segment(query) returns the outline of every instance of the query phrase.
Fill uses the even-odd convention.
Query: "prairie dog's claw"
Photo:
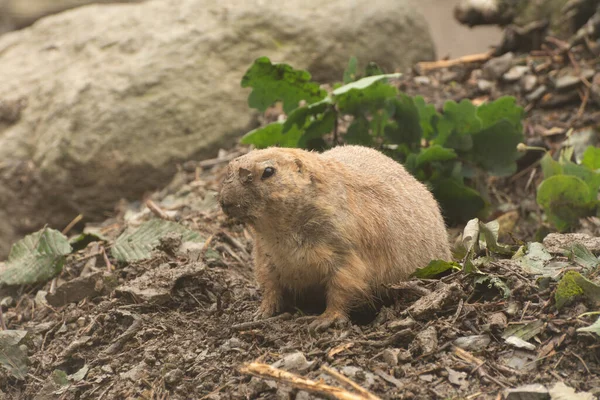
[[[324,313],[313,321],[309,326],[309,330],[313,332],[317,332],[326,330],[331,327],[342,328],[349,325],[349,321],[348,317],[340,313]]]

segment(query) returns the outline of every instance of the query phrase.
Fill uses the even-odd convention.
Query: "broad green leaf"
[[[498,277],[490,275],[481,274],[474,278],[474,285],[482,285],[487,286],[488,289],[496,289],[505,299],[509,297],[511,292],[510,290],[504,281]]]
[[[253,145],[260,149],[271,146],[288,147],[297,147],[298,143],[302,134],[302,132],[294,126],[285,134],[282,133],[283,123],[278,122],[274,122],[262,127],[251,131],[244,135],[240,141],[242,144]]]
[[[297,108],[290,113],[285,121],[284,120],[282,133],[285,134],[294,127],[301,130],[305,128],[313,119],[318,117],[330,109],[332,104],[330,98],[325,98],[324,100]]]
[[[571,259],[583,267],[584,272],[586,275],[596,270],[600,262],[600,261],[597,257],[593,255],[591,251],[580,242],[575,242],[571,247],[569,251],[569,258]]]
[[[503,96],[492,102],[480,105],[477,110],[477,115],[481,121],[482,130],[488,128],[505,119],[513,128],[519,132],[522,132],[522,120],[524,117],[524,109],[520,106],[517,105],[515,97],[509,96]]]
[[[518,251],[515,254],[512,259],[518,262],[521,268],[528,274],[536,275],[553,278],[555,279],[562,269],[568,266],[568,263],[560,262],[552,262],[552,256],[541,243],[536,242],[529,243]]]
[[[311,76],[309,72],[302,70],[297,70],[286,64],[280,63],[273,63],[266,57],[259,57],[248,70],[242,79],[241,84],[242,88],[249,87],[253,89],[249,96],[248,101],[249,106],[263,112],[269,107],[278,101],[283,101],[283,109],[286,115],[299,106],[299,101],[304,100],[310,104],[321,100],[327,96],[327,92],[320,88],[319,84],[311,81]]]
[[[422,96],[416,96],[412,99],[419,113],[420,119],[420,123],[423,134],[423,138],[428,140],[434,138],[436,132],[435,129],[435,125],[437,121],[441,116],[440,115],[435,108],[434,104],[427,104]]]
[[[62,269],[66,255],[73,251],[67,239],[61,232],[48,228],[44,229],[29,235],[14,244],[11,250],[7,261],[4,267],[0,271],[0,286],[7,285],[15,285],[32,284],[45,281],[57,275]]]
[[[439,202],[444,211],[444,216],[448,219],[450,223],[463,222],[475,217],[485,208],[485,202],[479,193],[473,189],[466,186],[461,182],[451,178],[443,178],[433,182],[433,191],[434,195]]]
[[[542,158],[540,162],[544,178],[546,179],[550,177],[555,175],[559,175],[563,174],[563,168],[561,164],[553,159],[551,154],[547,151]]]
[[[393,144],[404,145],[411,151],[416,151],[420,146],[422,136],[422,132],[419,113],[411,97],[401,93],[391,102],[393,119],[396,123],[388,125],[385,130],[385,135]]]
[[[600,336],[600,316],[597,321],[591,325],[586,327],[579,328],[578,327],[577,332],[589,332],[594,333],[599,336]]]
[[[355,56],[351,56],[349,60],[348,64],[344,72],[343,77],[343,83],[346,84],[350,83],[356,80],[357,74],[356,76],[357,66],[357,59]]]
[[[536,336],[541,333],[545,330],[545,324],[543,320],[536,320],[534,321],[525,323],[521,323],[508,326],[506,330],[502,333],[502,338],[505,339],[511,336],[516,336],[523,340],[528,340]]]
[[[333,109],[329,108],[322,114],[315,117],[304,129],[304,134],[300,138],[298,142],[298,147],[303,148],[308,148],[313,141],[317,139],[321,139],[324,135],[333,131],[337,117],[337,113]]]
[[[397,89],[393,86],[386,84],[380,80],[372,79],[378,77],[371,77],[369,78],[364,78],[359,81],[350,84],[333,91],[334,96],[333,99],[336,102],[338,110],[342,113],[357,116],[363,115],[366,113],[372,113],[385,107],[387,103],[397,95]],[[365,80],[371,80],[369,85],[359,85]],[[354,85],[355,87],[342,91],[341,90]]]
[[[596,200],[599,188],[600,188],[600,173],[591,170],[583,165],[579,165],[569,161],[563,164],[563,170],[565,175],[570,175],[575,176],[583,180],[587,184],[590,189],[590,196],[589,201],[593,201]]]
[[[368,146],[372,146],[373,142],[373,139],[369,132],[370,125],[368,120],[363,117],[356,117],[349,127],[343,139],[349,144],[361,145]]]
[[[471,150],[466,156],[491,174],[498,176],[507,176],[513,174],[517,169],[516,161],[520,154],[517,150],[517,145],[523,141],[523,135],[521,131],[515,129],[508,120],[503,120],[472,135],[473,142],[473,146]]]
[[[432,260],[427,266],[422,268],[418,268],[411,276],[419,278],[428,279],[433,278],[445,272],[450,270],[454,270],[458,271],[462,269],[459,263],[442,260]]]
[[[582,164],[588,168],[594,171],[600,169],[600,148],[593,146],[588,146],[585,151],[583,155]]]
[[[334,90],[332,93],[333,96],[337,97],[347,93],[353,90],[357,90],[360,91],[367,88],[374,84],[384,80],[396,78],[399,78],[403,75],[400,73],[395,73],[393,74],[384,74],[366,77],[354,82],[350,83],[339,88]]]
[[[477,116],[477,109],[470,100],[464,99],[459,103],[449,100],[444,104],[443,113],[437,122],[437,127],[438,135],[433,142],[440,145],[462,151],[470,151],[473,144],[471,135],[480,131],[482,126],[481,122]]]
[[[555,175],[543,181],[538,188],[536,201],[547,214],[548,218],[558,230],[563,231],[577,224],[578,220],[583,217],[593,214],[594,204],[590,202],[590,190],[588,185],[578,177],[566,175]]]
[[[159,244],[161,238],[165,235],[171,233],[178,233],[182,234],[182,242],[202,242],[203,240],[199,233],[188,229],[177,223],[160,219],[153,219],[143,223],[136,229],[129,228],[117,238],[111,250],[112,255],[119,261],[125,261],[130,262],[150,258],[152,250]]]
[[[416,159],[416,167],[419,167],[425,164],[435,162],[441,162],[455,159],[457,156],[456,152],[453,149],[445,148],[439,145],[432,145],[427,148],[421,150]]]
[[[27,355],[20,347],[21,342],[26,338],[28,332],[24,330],[9,330],[1,331],[0,329],[0,366],[7,370],[11,375],[20,380],[24,380],[27,377],[29,360]]]

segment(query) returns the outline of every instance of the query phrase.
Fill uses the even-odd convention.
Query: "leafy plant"
[[[4,266],[0,265],[0,286],[7,285],[13,285],[32,284],[44,281],[53,277],[61,271],[64,264],[66,255],[73,250],[67,239],[63,234],[58,231],[48,228],[43,229],[27,236],[15,243],[12,247],[7,261]]]
[[[539,186],[537,192],[537,203],[545,212],[548,220],[558,231],[566,231],[576,226],[581,218],[597,215],[599,203],[597,196],[600,185],[600,149],[590,145],[584,153],[581,164],[577,164],[571,161],[572,153],[572,148],[563,149],[558,156],[558,160],[554,160],[549,152],[542,158],[541,163],[544,179]]]
[[[356,59],[352,58],[344,74],[343,85],[334,85],[335,89],[328,93],[312,80],[308,71],[297,70],[287,64],[273,63],[264,56],[255,61],[242,79],[242,87],[252,87],[248,100],[249,106],[262,112],[280,100],[287,117],[285,121],[272,123],[249,132],[242,139],[242,143],[262,148],[270,146],[295,147],[310,149],[326,149],[341,143],[365,145],[378,148],[403,164],[415,177],[429,185],[442,207],[448,222],[464,222],[483,213],[487,204],[485,196],[472,187],[484,186],[479,182],[485,175],[506,176],[516,172],[517,145],[523,141],[522,127],[523,109],[517,105],[513,97],[504,97],[478,107],[466,99],[459,102],[447,101],[441,113],[420,96],[410,97],[388,82],[392,79],[399,78],[402,74],[385,74],[372,62],[362,76],[356,72]],[[351,121],[347,129],[340,129],[343,120]]]

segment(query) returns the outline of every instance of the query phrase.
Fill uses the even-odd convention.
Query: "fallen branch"
[[[360,394],[351,393],[344,389],[307,379],[286,371],[281,370],[266,364],[254,362],[240,367],[240,372],[246,374],[274,380],[292,385],[292,386],[309,392],[327,395],[339,400],[379,400],[378,397],[361,388]],[[343,382],[349,381],[345,376]],[[357,386],[353,381],[352,383],[353,387]],[[339,380],[336,376],[333,377]]]
[[[417,63],[418,69],[423,72],[436,69],[445,68],[457,65],[473,63],[479,62],[483,62],[489,60],[492,56],[493,52],[491,52],[477,54],[464,56],[455,59],[445,60],[441,60],[429,62],[421,62]]]

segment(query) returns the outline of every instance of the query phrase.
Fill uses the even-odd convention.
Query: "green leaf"
[[[359,91],[367,88],[374,84],[384,80],[383,84],[388,79],[400,78],[403,75],[400,73],[394,73],[392,74],[382,74],[373,76],[369,76],[343,86],[334,90],[332,93],[333,96],[337,97],[347,93],[353,90],[357,90]]]
[[[285,134],[282,133],[283,127],[283,123],[278,122],[274,122],[262,127],[251,131],[244,135],[240,141],[241,144],[252,145],[260,149],[271,146],[288,147],[297,147],[299,141],[302,133],[299,129],[294,126]]]
[[[513,174],[517,169],[516,159],[520,156],[516,146],[523,141],[523,133],[519,130],[515,130],[509,121],[503,120],[483,130],[472,135],[473,146],[467,157],[469,159],[473,161],[491,174],[498,176],[507,176]]]
[[[591,281],[577,272],[573,277],[573,279],[577,285],[581,288],[586,298],[596,305],[600,305],[600,286],[594,282]]]
[[[419,167],[425,164],[436,162],[441,162],[455,159],[457,156],[456,152],[453,149],[445,148],[439,145],[432,145],[427,148],[421,150],[416,159],[416,167]]]
[[[78,251],[84,249],[90,243],[98,241],[104,241],[107,239],[93,233],[82,233],[78,235],[69,239],[69,243],[72,247],[72,251]]]
[[[432,260],[427,266],[422,268],[418,268],[411,276],[424,279],[430,279],[435,277],[447,271],[451,270],[455,270],[457,271],[462,269],[459,263],[440,260]]]
[[[593,146],[588,146],[585,151],[583,155],[582,164],[588,168],[594,171],[600,169],[600,148]]]
[[[385,107],[388,101],[397,95],[397,89],[381,81],[381,77],[368,77],[344,86],[334,91],[333,92],[333,98],[337,105],[338,110],[342,113],[357,116],[367,113],[372,113]]]
[[[350,83],[356,80],[357,62],[357,58],[353,56],[349,58],[349,60],[348,64],[344,72],[343,77],[343,83],[346,84]]]
[[[583,267],[584,272],[586,275],[590,273],[595,271],[600,263],[600,261],[597,257],[593,255],[591,251],[580,242],[575,242],[569,250],[569,258],[571,259]]]
[[[24,330],[0,330],[0,366],[7,370],[11,375],[20,380],[24,380],[27,376],[28,370],[28,365],[29,361],[27,355],[20,347],[21,342],[26,338],[28,332]]]
[[[297,108],[290,113],[284,123],[282,133],[285,134],[294,127],[301,130],[311,123],[314,119],[331,109],[331,98],[325,98],[324,100],[311,104]]]
[[[597,197],[598,191],[600,187],[600,173],[595,172],[584,166],[576,164],[572,162],[565,162],[563,165],[563,170],[565,175],[570,175],[575,176],[583,180],[587,184],[590,189],[590,196],[589,201],[595,201]]]
[[[461,182],[455,179],[449,178],[443,178],[433,182],[433,194],[439,202],[444,211],[444,215],[451,223],[468,221],[468,220],[477,216],[479,212],[483,210],[485,206],[485,202],[479,193],[473,189],[466,186]]]
[[[424,98],[421,96],[415,96],[413,99],[414,104],[418,111],[420,118],[420,123],[423,135],[423,139],[424,138],[428,140],[433,138],[436,132],[435,125],[437,121],[441,116],[437,111],[433,104],[426,104]]]
[[[502,333],[502,338],[505,339],[511,336],[515,336],[524,340],[528,340],[542,333],[545,329],[545,322],[539,319],[534,321],[525,323],[520,323],[508,326],[506,330]]]
[[[589,199],[591,198],[589,186],[578,177],[566,175],[555,175],[543,181],[538,188],[537,195],[537,202],[557,229],[563,231],[577,224],[579,219],[592,214],[595,206]]]
[[[560,271],[568,265],[567,263],[559,262],[551,262],[552,256],[541,243],[536,242],[532,242],[523,247],[521,250],[516,252],[512,259],[518,262],[520,267],[529,274],[553,278],[556,278]]]
[[[45,228],[41,230],[25,237],[12,246],[8,259],[4,267],[0,271],[0,286],[5,285],[15,285],[32,284],[45,281],[52,278],[61,271],[66,257],[72,250],[67,238],[60,232],[49,228]]]
[[[470,100],[465,99],[458,103],[450,100],[445,103],[442,116],[437,123],[438,136],[433,143],[463,151],[469,151],[472,147],[472,139],[471,135],[481,130],[482,126],[481,122],[477,116],[477,109]]]
[[[298,142],[298,147],[303,148],[307,148],[313,140],[321,138],[324,135],[333,131],[337,117],[337,114],[331,107],[322,114],[314,118],[304,129],[304,134],[300,138]]]
[[[249,106],[263,112],[269,107],[278,101],[283,101],[283,109],[286,115],[299,106],[299,101],[304,100],[309,104],[321,100],[327,96],[327,92],[319,87],[319,84],[311,81],[311,76],[309,72],[302,70],[296,70],[287,64],[279,63],[273,63],[266,57],[261,57],[256,60],[243,77],[241,83],[242,88],[252,87],[252,91],[249,96],[248,101]]]
[[[484,238],[488,249],[493,252],[501,254],[512,254],[511,249],[498,243],[499,228],[499,224],[497,220],[495,220],[485,224],[480,221],[479,226],[480,231]]]
[[[369,129],[370,125],[367,119],[363,117],[356,117],[349,127],[344,137],[345,141],[349,144],[361,145],[366,146],[372,146],[373,142],[373,138],[369,133]]]
[[[591,325],[586,327],[579,328],[575,331],[580,332],[589,332],[594,333],[599,336],[600,336],[600,316],[597,321]]]
[[[496,289],[505,299],[509,297],[511,292],[505,282],[501,279],[495,276],[489,275],[482,275],[475,276],[474,281],[474,285],[482,285],[487,286],[488,289]]]
[[[481,128],[486,129],[494,125],[503,120],[506,120],[517,132],[522,132],[522,120],[524,116],[524,109],[516,104],[516,97],[508,96],[503,96],[492,102],[480,105],[477,110],[477,115],[481,121]]]
[[[182,234],[182,242],[202,242],[203,240],[199,233],[188,229],[177,223],[160,219],[153,219],[143,223],[136,229],[129,228],[117,238],[111,250],[112,255],[119,261],[125,261],[129,262],[151,258],[151,251],[159,244],[161,238],[168,233],[178,233]]]
[[[394,144],[405,145],[411,151],[417,151],[420,147],[422,135],[419,112],[411,97],[401,93],[394,99],[389,102],[392,107],[392,113],[395,123],[387,126],[385,130],[386,137]]]
[[[561,164],[553,159],[551,154],[547,151],[542,158],[540,162],[544,178],[546,179],[550,177],[555,175],[559,175],[563,174],[563,168]]]

